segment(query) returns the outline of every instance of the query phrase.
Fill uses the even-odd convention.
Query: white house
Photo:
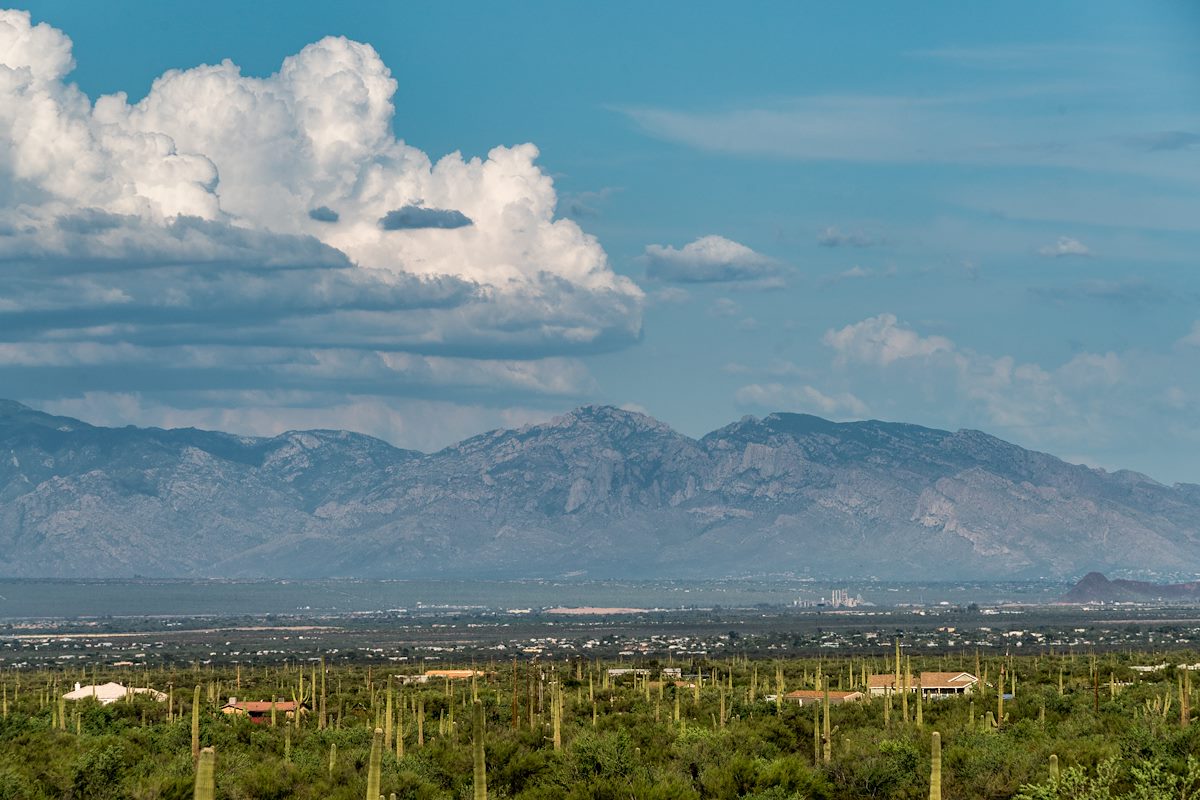
[[[62,696],[67,700],[82,700],[88,698],[93,698],[97,700],[103,705],[108,705],[127,698],[132,694],[145,694],[159,702],[164,702],[167,698],[167,694],[148,688],[128,688],[116,682],[111,682],[100,685],[88,685],[84,686],[77,682],[73,691]]]

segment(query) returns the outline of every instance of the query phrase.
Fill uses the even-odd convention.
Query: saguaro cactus
[[[560,684],[556,682],[552,691],[552,726],[553,746],[555,751],[561,750],[562,746],[561,727],[563,708],[563,698]]]
[[[473,742],[472,740],[474,773],[473,796],[474,800],[487,800],[485,746],[485,726],[482,703],[476,699],[473,703]]]
[[[1179,670],[1180,717],[1180,723],[1181,727],[1185,727],[1189,725],[1191,708],[1190,707],[1190,670]]]
[[[327,715],[326,668],[324,656],[320,658],[320,695],[318,709],[318,730],[324,730],[327,725]]]
[[[199,721],[200,707],[201,687],[197,685],[194,691],[192,708],[191,729],[191,747],[193,760],[193,764],[198,766],[201,750],[199,740]]]
[[[1051,754],[1049,757],[1049,766],[1050,778],[1053,783],[1057,783],[1059,779],[1059,762],[1057,754]]]
[[[403,758],[405,753],[404,741],[405,733],[404,711],[405,705],[403,695],[401,695],[398,703],[397,716],[395,735],[395,755],[397,759]]]
[[[373,737],[368,770],[368,775],[366,791],[366,800],[376,800],[380,794],[382,749],[383,743],[383,732],[380,728],[376,728]]]
[[[213,747],[207,747],[199,752],[197,763],[194,786],[194,800],[215,800],[215,751]]]
[[[894,641],[895,646],[894,665],[894,679],[893,690],[898,692],[903,690],[901,679],[901,652],[899,638],[897,637]],[[907,721],[907,714],[905,709],[905,721]]]
[[[997,702],[996,721],[997,725],[1003,724],[1004,718],[1004,699],[1005,669],[1002,665],[1000,669],[999,679],[997,685]]]
[[[417,715],[417,742],[418,746],[424,746],[424,726],[425,716],[424,703],[423,698],[418,700]]]
[[[941,800],[941,749],[940,732],[934,731],[931,735],[931,761],[930,784],[929,800]]]
[[[823,753],[823,762],[827,764],[831,763],[833,730],[831,730],[831,708],[828,685],[824,690]]]
[[[393,743],[394,694],[391,684],[391,677],[389,674],[386,696],[386,701],[384,723],[385,747],[389,750],[391,750]]]
[[[332,777],[335,771],[337,756],[337,744],[336,743],[331,743],[330,747],[328,763],[328,772],[330,777]]]
[[[519,728],[519,717],[520,713],[518,681],[518,665],[515,657],[513,660],[512,685],[511,710],[511,727],[515,730]],[[591,691],[591,675],[589,671],[589,694]]]

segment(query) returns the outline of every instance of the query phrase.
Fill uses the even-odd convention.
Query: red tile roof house
[[[908,691],[915,692],[919,686],[923,696],[938,696],[971,693],[978,682],[976,676],[963,672],[923,672],[918,676],[911,676]],[[868,684],[868,692],[874,696],[896,692],[896,676],[893,674],[869,675]]]
[[[824,690],[796,690],[785,694],[784,701],[797,704],[803,707],[815,704],[822,704],[826,694]],[[854,691],[828,691],[830,706],[850,702],[861,702],[864,698],[863,692]]]
[[[222,713],[230,715],[246,716],[254,723],[269,723],[271,719],[273,706],[278,717],[282,719],[291,719],[296,712],[297,704],[291,701],[238,701],[236,697],[230,697],[228,703],[221,708]],[[298,712],[303,715],[308,711],[307,707],[301,704]]]

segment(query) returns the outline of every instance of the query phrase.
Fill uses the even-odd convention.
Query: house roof
[[[277,712],[286,712],[295,710],[297,704],[292,701],[277,701],[273,704],[270,701],[239,701],[235,703],[228,703],[222,708],[231,708],[240,710],[250,713],[270,713],[272,706],[274,705]]]
[[[785,698],[804,699],[823,699],[826,693],[822,690],[796,690],[785,694]],[[829,691],[828,694],[831,700],[843,700],[861,696],[862,693],[857,691]]]
[[[166,699],[166,695],[153,689],[141,687],[129,688],[117,682],[109,682],[104,684],[83,686],[76,684],[76,689],[63,695],[65,700],[80,700],[93,697],[103,702],[109,702],[126,698],[129,694],[148,695],[159,701]]]
[[[125,686],[114,681],[99,685],[79,686],[74,690],[64,695],[65,699],[73,700],[94,697],[101,699],[122,698],[126,696],[128,692]]]
[[[475,676],[482,676],[484,673],[480,671],[468,669],[443,669],[441,670],[427,670],[424,674],[429,677],[439,677],[455,679],[456,678],[467,678]]]
[[[910,687],[915,689],[919,682],[921,689],[928,689],[951,688],[958,689],[977,684],[977,678],[969,673],[963,672],[922,672],[918,675],[910,675]],[[876,674],[868,677],[868,687],[873,688],[896,688],[896,676],[892,674]]]
[[[920,684],[923,689],[932,688],[961,688],[977,683],[977,678],[969,673],[961,672],[922,672],[920,678]]]

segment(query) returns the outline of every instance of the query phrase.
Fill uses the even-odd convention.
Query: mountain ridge
[[[432,453],[404,450],[370,436],[337,430],[288,431],[273,437],[250,437],[198,429],[104,428],[0,400],[0,575],[6,576],[457,577],[547,577],[569,572],[611,577],[713,577],[757,571],[866,577],[1064,577],[1099,568],[1155,572],[1200,571],[1200,486],[1163,484],[1136,473],[1078,466],[974,430],[949,431],[877,420],[840,423],[802,413],[743,418],[695,439],[652,417],[608,406],[583,406],[542,423],[481,433]]]

